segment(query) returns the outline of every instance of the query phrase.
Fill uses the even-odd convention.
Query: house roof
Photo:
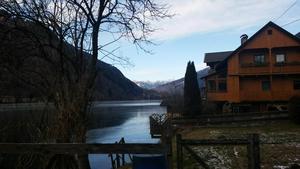
[[[204,79],[212,75],[216,74],[216,71],[214,70],[210,70],[207,75],[201,77],[201,79]]]
[[[217,68],[225,63],[226,63],[229,58],[237,53],[250,42],[259,34],[263,31],[269,27],[273,27],[286,35],[291,38],[299,42],[300,42],[300,38],[297,37],[298,33],[296,36],[292,34],[276,24],[271,21],[270,21],[252,36],[244,43],[242,44],[227,57],[220,63],[217,66]]]
[[[204,63],[215,62],[220,62],[227,58],[233,51],[226,51],[222,52],[217,52],[209,53],[205,53],[204,62]]]

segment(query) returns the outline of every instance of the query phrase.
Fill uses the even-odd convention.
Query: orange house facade
[[[209,74],[204,77],[206,84],[206,98],[208,101],[212,101],[220,103],[226,103],[234,105],[248,105],[248,109],[263,110],[267,110],[272,105],[274,106],[287,103],[288,100],[294,95],[300,95],[300,41],[299,34],[293,35],[272,22],[270,22],[249,38],[245,34],[241,36],[241,44],[236,50],[223,52],[206,53],[204,61],[211,69]]]

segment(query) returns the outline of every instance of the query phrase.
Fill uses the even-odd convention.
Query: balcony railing
[[[292,62],[287,62],[275,63],[274,66],[296,66],[300,65],[300,62],[296,61]]]
[[[265,67],[269,65],[269,63],[267,62],[263,63],[241,63],[240,66],[243,67]]]

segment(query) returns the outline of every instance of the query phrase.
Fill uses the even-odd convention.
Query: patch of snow
[[[272,169],[288,169],[289,167],[288,166],[276,165],[272,167],[274,168]]]

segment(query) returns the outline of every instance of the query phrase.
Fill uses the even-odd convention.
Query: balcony
[[[269,63],[267,62],[263,63],[243,63],[239,66],[241,66],[241,68],[254,67],[264,67],[269,66]]]
[[[275,73],[289,74],[290,73],[300,73],[300,62],[296,61],[292,61],[294,62],[290,62],[274,63],[273,65],[272,72]]]
[[[274,65],[275,67],[286,66],[299,66],[300,64],[300,62],[296,61],[292,62],[287,62],[275,63]]]
[[[269,62],[265,62],[263,63],[241,63],[240,66],[239,73],[242,74],[261,74],[268,73],[269,71],[269,67],[270,63]]]

